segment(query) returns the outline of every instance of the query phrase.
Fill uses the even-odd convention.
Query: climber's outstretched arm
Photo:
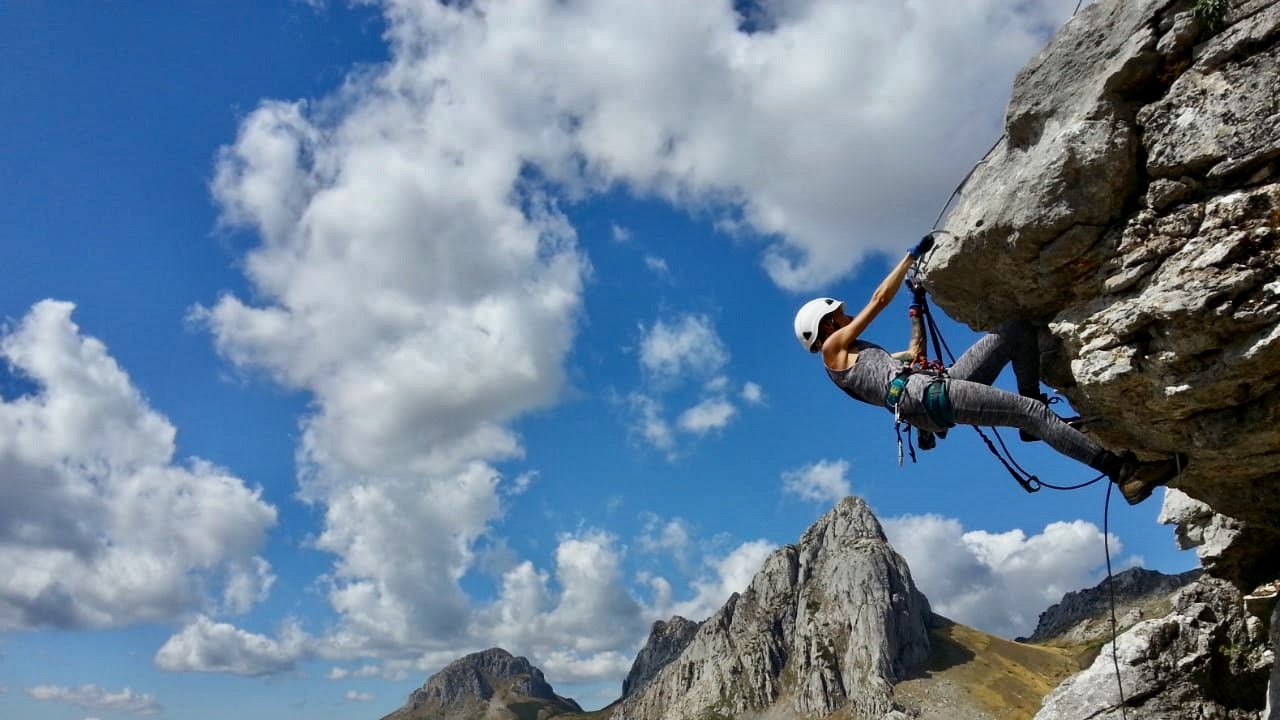
[[[823,344],[822,350],[827,366],[836,368],[848,366],[847,358],[853,347],[854,342],[874,319],[890,304],[916,257],[914,251],[905,256],[890,272],[874,292],[865,307],[830,335]]]

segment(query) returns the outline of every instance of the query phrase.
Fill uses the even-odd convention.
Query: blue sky
[[[1006,636],[1026,632],[1060,594],[1100,580],[1103,488],[1025,496],[969,431],[957,431],[917,464],[898,469],[889,414],[846,399],[790,335],[793,311],[815,292],[859,302],[932,220],[956,183],[997,136],[1012,77],[1071,13],[1074,2],[890,4],[800,0],[739,4],[749,23],[723,3],[477,3],[470,9],[394,1],[361,5],[283,0],[257,3],[9,3],[0,11],[1,263],[0,404],[0,716],[52,720],[95,718],[376,718],[395,708],[429,674],[460,654],[497,645],[531,658],[559,691],[593,708],[613,699],[651,621],[679,613],[699,620],[747,583],[770,549],[793,540],[845,492],[870,501],[937,611]],[[1196,564],[1156,521],[1160,497],[1134,508],[1112,502],[1115,561],[1175,572]],[[1018,459],[1047,480],[1080,481],[1090,473],[1038,446],[1016,444]],[[884,345],[906,345],[905,297],[869,333]],[[953,348],[973,341],[969,328],[944,324]]]

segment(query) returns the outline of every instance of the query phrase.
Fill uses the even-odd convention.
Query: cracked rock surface
[[[926,268],[926,281],[942,310],[980,330],[1015,317],[1030,319],[1042,328],[1043,380],[1068,398],[1098,440],[1113,450],[1131,449],[1148,460],[1184,451],[1191,460],[1174,486],[1239,525],[1241,541],[1219,552],[1210,571],[1243,587],[1275,578],[1280,569],[1280,338],[1280,1],[1230,2],[1221,26],[1211,30],[1194,13],[1193,3],[1168,0],[1101,0],[1083,9],[1018,76],[1006,120],[1005,136],[972,176],[947,224],[952,236],[939,243]]]
[[[1256,719],[1263,708],[1272,659],[1266,647],[1266,632],[1259,619],[1245,616],[1239,592],[1227,582],[1205,577],[1175,594],[1174,612],[1163,618],[1143,621],[1115,639],[1115,663],[1112,659],[1112,643],[1107,643],[1089,668],[1067,680],[1048,696],[1035,720],[1077,720],[1083,718],[1147,720]],[[1126,703],[1123,713],[1119,704],[1119,691],[1122,686]]]

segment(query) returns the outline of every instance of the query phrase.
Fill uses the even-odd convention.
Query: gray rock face
[[[703,623],[685,649],[614,710],[612,720],[688,720],[714,716],[735,717],[770,712],[783,717],[820,717],[842,708],[853,718],[901,718],[892,700],[891,685],[929,655],[926,621],[930,614],[927,601],[914,585],[905,562],[889,546],[880,525],[862,500],[847,497],[804,534],[797,545],[783,547],[772,554],[744,593],[732,596],[723,608]]]
[[[644,686],[664,667],[681,654],[694,638],[700,624],[674,615],[669,622],[658,621],[654,623],[645,645],[638,654],[623,684],[622,697],[628,697]]]
[[[460,658],[429,678],[423,686],[412,693],[403,707],[383,719],[390,720],[468,718],[481,716],[499,718],[516,716],[503,709],[507,701],[537,700],[560,713],[581,711],[581,707],[572,699],[559,696],[545,679],[541,670],[534,666],[525,657],[517,657],[500,648],[494,648]]]
[[[1069,592],[1057,603],[1041,614],[1032,636],[1018,639],[1024,642],[1042,642],[1052,639],[1061,639],[1077,643],[1090,643],[1102,637],[1110,637],[1109,611],[1113,591],[1117,607],[1118,623],[1122,626],[1131,626],[1138,618],[1128,622],[1125,616],[1141,613],[1140,605],[1143,600],[1164,598],[1199,577],[1201,571],[1195,570],[1177,575],[1170,575],[1140,568],[1132,568],[1113,575],[1111,590],[1106,581],[1096,587]],[[1095,622],[1105,618],[1108,622]]]
[[[1280,354],[1280,4],[1274,0],[1231,1],[1220,27],[1206,28],[1186,0],[1098,0],[1079,13],[1019,75],[1006,119],[1006,135],[973,175],[947,225],[953,236],[940,244],[926,271],[926,282],[945,312],[980,329],[1020,316],[1041,324],[1044,381],[1066,395],[1080,415],[1101,419],[1089,431],[1111,449],[1132,449],[1148,459],[1183,451],[1190,457],[1165,508],[1164,519],[1177,524],[1180,544],[1197,549],[1208,572],[1245,590],[1280,575]],[[1159,652],[1191,652],[1170,639],[1205,618],[1147,626],[1130,671],[1164,701],[1187,699],[1140,676],[1137,667],[1160,667]],[[1061,706],[1072,691],[1065,686],[1054,702]]]
[[[1176,544],[1181,549],[1195,549],[1202,565],[1208,567],[1216,565],[1224,553],[1237,539],[1242,529],[1239,522],[1214,512],[1208,505],[1188,496],[1180,491],[1171,489],[1166,492],[1158,522],[1176,526]]]
[[[1127,701],[1126,712],[1130,720],[1200,720],[1207,717],[1229,720],[1258,718],[1263,709],[1271,663],[1265,631],[1260,621],[1244,614],[1240,594],[1227,582],[1205,577],[1174,595],[1175,611],[1165,618],[1143,621],[1118,637],[1115,644],[1120,680]],[[1112,643],[1108,643],[1090,667],[1069,679],[1048,695],[1035,720],[1121,719],[1115,664],[1112,660]]]
[[[941,309],[976,328],[990,328],[1017,316],[1041,325],[1044,381],[1066,395],[1080,415],[1101,419],[1089,431],[1112,450],[1131,449],[1147,459],[1184,451],[1191,460],[1174,486],[1238,524],[1241,540],[1216,551],[1212,572],[1247,587],[1274,578],[1280,565],[1280,376],[1280,4],[1274,0],[1233,1],[1218,32],[1203,27],[1186,0],[1100,0],[1083,9],[1018,76],[1006,121],[1006,135],[969,181],[946,226],[954,235],[940,242],[924,273]]]

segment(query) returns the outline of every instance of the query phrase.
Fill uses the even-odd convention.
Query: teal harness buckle
[[[907,374],[896,376],[887,387],[884,402],[887,407],[891,409],[895,409],[905,391],[907,383]]]
[[[950,428],[956,425],[945,378],[937,375],[926,388],[923,399],[923,403],[928,416],[933,423],[944,428]],[[892,379],[885,389],[884,405],[895,412],[906,390],[909,373],[903,373]]]

